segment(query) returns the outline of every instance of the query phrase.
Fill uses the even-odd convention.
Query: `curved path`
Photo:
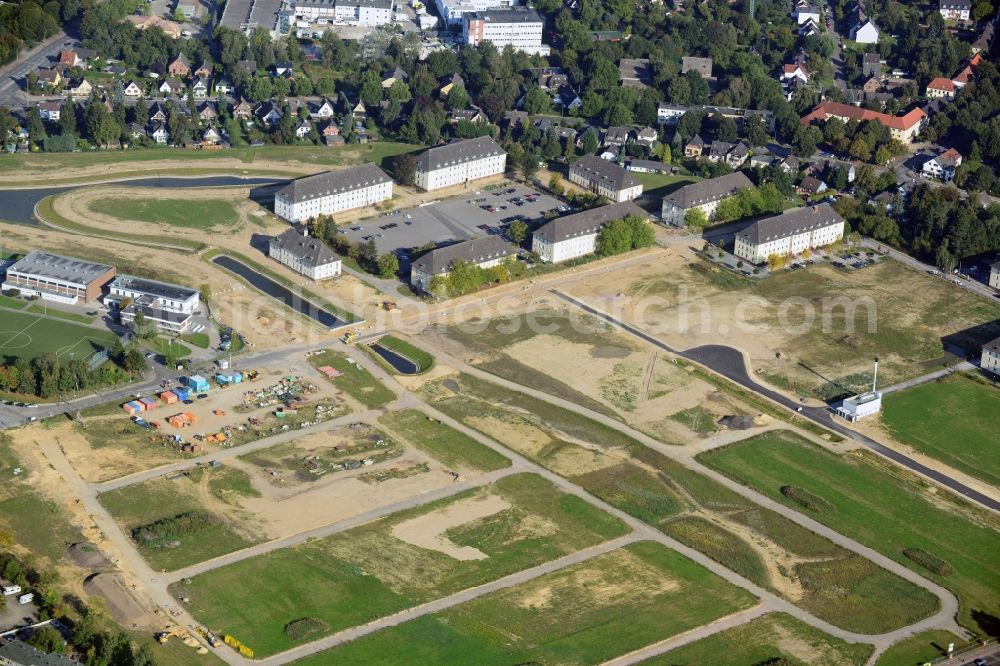
[[[743,354],[734,348],[722,345],[705,345],[682,351],[673,348],[640,329],[609,315],[605,312],[554,288],[550,292],[567,302],[638,338],[667,352],[696,362],[750,390],[824,427],[858,442],[882,456],[988,509],[1000,512],[1000,502],[937,470],[931,468],[850,428],[840,421],[835,419],[827,408],[804,406],[792,399],[774,390],[755,382],[748,374]]]

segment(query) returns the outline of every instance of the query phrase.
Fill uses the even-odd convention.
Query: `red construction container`
[[[175,404],[178,400],[178,396],[171,391],[166,391],[160,394],[160,400],[167,404]]]

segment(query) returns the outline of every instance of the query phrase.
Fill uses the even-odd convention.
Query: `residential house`
[[[182,97],[186,92],[186,87],[184,83],[175,77],[168,77],[162,81],[158,89],[159,93],[165,96],[173,96]]]
[[[933,157],[925,161],[921,169],[921,173],[926,176],[936,178],[945,182],[952,182],[957,168],[962,164],[962,156],[955,148],[950,148]]]
[[[804,177],[796,189],[799,194],[805,196],[814,196],[825,192],[828,188],[825,182],[814,176],[811,175]]]
[[[460,74],[456,73],[448,77],[444,77],[441,81],[442,84],[438,90],[438,93],[441,98],[446,98],[448,95],[456,86],[465,87],[465,82],[463,78]]]
[[[427,252],[412,262],[410,272],[410,284],[414,289],[426,292],[430,290],[433,278],[445,278],[457,263],[468,263],[483,269],[494,267],[517,257],[519,249],[496,234],[461,242]]]
[[[575,144],[577,132],[573,127],[565,126],[559,124],[548,118],[539,118],[534,124],[541,134],[547,134],[551,133],[561,140],[571,144]]]
[[[58,122],[61,116],[62,108],[62,104],[55,102],[39,102],[37,105],[41,119],[45,121]]]
[[[335,108],[332,102],[328,98],[324,98],[317,104],[310,106],[310,117],[323,120],[331,118],[335,115]]]
[[[982,346],[980,366],[984,371],[993,375],[1000,376],[1000,337]]]
[[[674,191],[663,198],[661,206],[661,220],[666,224],[679,227],[685,227],[685,217],[690,210],[698,209],[710,220],[721,201],[753,186],[752,182],[741,172],[734,173],[684,186]]]
[[[862,90],[866,93],[876,93],[881,89],[882,85],[881,80],[875,76],[871,76],[864,82],[862,86]]]
[[[687,158],[694,158],[702,156],[705,146],[705,142],[699,135],[695,135],[692,139],[687,142],[684,147],[684,156]]]
[[[250,120],[254,115],[252,105],[246,100],[242,98],[232,107],[231,112],[233,118],[245,122]]]
[[[351,113],[355,121],[360,121],[362,122],[366,120],[368,116],[366,107],[363,102],[359,98],[358,102],[351,107]]]
[[[911,143],[922,128],[928,116],[921,109],[916,108],[900,116],[891,116],[887,114],[859,108],[852,105],[826,101],[821,103],[811,112],[802,118],[800,122],[806,125],[818,120],[823,121],[835,116],[844,122],[852,120],[862,121],[871,120],[877,121],[890,130],[891,137],[905,143]]]
[[[66,67],[82,67],[86,65],[86,61],[81,57],[77,51],[73,50],[63,50],[59,52],[58,59],[59,64]]]
[[[426,150],[417,157],[415,184],[426,191],[434,190],[453,185],[464,184],[479,179],[505,173],[507,153],[490,136],[485,136],[461,141],[455,141]]]
[[[335,122],[332,119],[327,121],[320,131],[320,135],[325,145],[329,146],[343,144],[344,140],[342,136],[339,128]]]
[[[690,71],[694,71],[700,74],[703,78],[708,79],[712,78],[713,62],[712,58],[682,56],[681,74],[685,74]]]
[[[103,68],[103,72],[110,74],[114,77],[119,77],[123,76],[128,72],[127,68],[121,65],[115,64],[110,64]]]
[[[851,27],[850,35],[853,40],[861,44],[874,44],[878,43],[880,35],[878,28],[870,18]]]
[[[268,242],[268,256],[297,272],[315,281],[339,277],[342,272],[342,259],[320,239],[309,236],[307,228],[303,224],[301,228],[293,226]]]
[[[927,97],[932,99],[937,98],[954,99],[957,89],[954,83],[949,79],[942,77],[936,77],[927,85],[925,93]]]
[[[985,52],[989,52],[994,38],[995,28],[995,21],[991,21],[985,26],[983,30],[977,38],[971,45],[971,52],[975,55]]]
[[[153,123],[158,122],[167,122],[167,114],[165,105],[155,100],[148,108],[148,113],[147,113],[149,122]]]
[[[597,155],[600,159],[617,163],[621,152],[620,147],[615,145],[610,145],[600,150]]]
[[[801,25],[809,21],[818,24],[821,20],[820,11],[814,6],[807,2],[796,3],[791,16],[797,20],[797,25]]]
[[[247,59],[245,60],[238,60],[237,66],[245,72],[251,77],[255,75],[258,69],[256,59]]]
[[[279,78],[293,78],[293,64],[286,62],[276,62],[271,66],[270,70],[273,76]]]
[[[450,112],[448,120],[452,123],[457,123],[464,120],[473,123],[488,123],[489,119],[481,109],[477,107],[473,107],[469,109],[457,109]]]
[[[194,70],[193,75],[196,77],[206,79],[210,79],[212,75],[213,71],[213,65],[207,62],[203,62],[198,68]]]
[[[209,83],[207,79],[199,78],[192,83],[191,90],[194,99],[198,100],[205,99],[209,93]]]
[[[295,134],[296,138],[302,139],[308,136],[312,130],[313,126],[308,119],[302,119],[295,125]]]
[[[129,99],[141,99],[144,95],[144,89],[135,80],[131,80],[124,88],[123,95]]]
[[[254,111],[254,116],[262,123],[267,126],[272,127],[277,125],[283,115],[282,111],[274,101],[269,100],[260,104]]]
[[[604,147],[614,146],[619,147],[625,145],[633,136],[633,129],[626,127],[609,127],[605,133],[603,143]]]
[[[383,74],[381,82],[383,88],[389,88],[398,81],[404,83],[408,83],[408,74],[398,66],[393,69]]]
[[[822,203],[817,205],[792,209],[778,215],[757,221],[736,234],[734,252],[736,256],[756,264],[764,262],[773,256],[783,257],[800,254],[806,250],[831,245],[844,237],[845,220],[828,204]]]
[[[67,96],[73,98],[86,98],[90,96],[93,90],[92,84],[86,78],[80,78],[80,79],[69,82],[64,91]]]
[[[148,135],[156,144],[166,144],[169,140],[169,134],[166,127],[166,123],[157,121],[159,122],[152,122],[148,131]]]
[[[227,79],[221,78],[214,82],[212,87],[213,93],[217,96],[223,96],[228,95],[233,92],[234,89],[231,83]]]
[[[866,79],[873,77],[881,77],[883,64],[879,54],[874,52],[867,52],[862,57],[862,76]]]
[[[621,85],[628,87],[647,87],[652,84],[652,75],[649,59],[640,59],[624,58],[619,61],[619,76]]]
[[[945,20],[966,21],[970,19],[972,4],[971,0],[939,0],[939,11],[941,15]]]
[[[798,26],[798,35],[801,37],[807,37],[818,36],[822,33],[818,22],[810,18]]]
[[[329,171],[293,180],[274,195],[274,207],[276,216],[294,223],[302,222],[320,215],[329,215],[347,210],[371,206],[392,198],[393,180],[375,164],[368,163],[336,171]]]
[[[990,271],[989,284],[990,287],[1000,290],[1000,260],[991,265]]]
[[[803,62],[793,62],[793,63],[783,65],[783,69],[778,80],[785,82],[794,79],[798,79],[803,83],[808,83],[809,79],[809,75],[807,65]]]
[[[608,198],[615,202],[622,202],[635,199],[642,194],[643,185],[624,169],[618,165],[591,155],[586,155],[578,160],[569,168],[569,181],[587,190]]]
[[[711,144],[707,155],[707,159],[712,162],[723,162],[735,169],[740,167],[749,157],[749,147],[742,140],[734,144],[729,142],[715,141]]]
[[[169,76],[184,78],[188,77],[191,72],[190,62],[182,52],[172,62],[168,64],[167,71]]]
[[[649,127],[645,127],[636,134],[635,139],[635,143],[648,149],[653,149],[659,139],[659,135],[656,129]]]
[[[688,106],[662,102],[658,105],[657,114],[657,119],[658,123],[668,125],[676,125],[684,114],[689,110]]]
[[[198,117],[201,122],[211,123],[215,121],[218,116],[218,112],[215,103],[211,102],[204,102],[198,109]]]
[[[957,88],[965,87],[975,76],[975,72],[984,57],[980,54],[975,54],[968,62],[951,80]]]
[[[631,201],[612,204],[557,218],[546,223],[532,233],[532,250],[543,262],[556,263],[595,253],[597,247],[597,237],[602,227],[611,222],[623,219],[631,215],[637,215],[648,220],[649,216],[646,212]]]
[[[202,133],[202,140],[204,144],[215,145],[221,142],[222,138],[221,134],[213,125],[209,125]]]

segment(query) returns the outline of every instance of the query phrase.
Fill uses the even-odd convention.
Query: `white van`
[[[34,593],[27,593],[22,595],[17,598],[18,603],[24,605],[32,602],[34,598]]]
[[[6,585],[2,587],[2,594],[5,596],[9,596],[20,593],[23,589],[17,585]]]

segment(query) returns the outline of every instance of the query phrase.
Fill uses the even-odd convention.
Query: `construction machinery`
[[[353,344],[357,338],[357,330],[353,329],[349,329],[341,339],[344,343],[349,344]]]
[[[179,639],[186,645],[196,648],[199,644],[197,640],[184,628],[176,625],[171,625],[166,627],[164,631],[157,633],[155,637],[159,643],[163,644],[167,643],[170,639],[175,637]]]

